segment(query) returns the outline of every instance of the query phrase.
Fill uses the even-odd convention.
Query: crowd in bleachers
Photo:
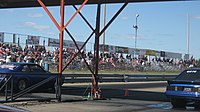
[[[157,57],[159,58],[152,58],[151,60],[146,56],[138,58],[133,58],[129,53],[125,56],[120,53],[105,53],[104,56],[101,52],[99,62],[99,69],[115,69],[123,70],[127,69],[134,70],[140,70],[165,71],[169,70],[173,71],[180,70],[184,68],[191,67],[195,66],[195,59],[191,58],[190,60],[174,59],[168,59]],[[0,63],[13,62],[27,62],[36,63],[42,66],[46,63],[57,66],[56,65],[58,64],[59,56],[59,50],[60,49],[56,48],[52,51],[47,51],[45,47],[43,46],[30,46],[26,45],[23,49],[20,45],[10,44],[0,43]],[[82,51],[82,52],[78,54],[68,68],[71,69],[83,69],[87,68],[83,58],[85,58],[88,65],[92,66],[93,64],[93,57],[94,57],[92,52],[88,52]],[[72,57],[76,52],[72,50],[63,49],[63,62],[65,63],[69,62]]]
[[[190,60],[176,59],[168,59],[161,57],[155,57],[151,59],[146,56],[137,56],[140,58],[134,58],[129,54],[128,54],[125,56],[124,56],[120,53],[114,53],[110,54],[107,54],[104,56],[101,55],[100,61],[100,65],[101,63],[105,66],[105,62],[110,64],[111,65],[115,68],[120,69],[133,69],[140,70],[145,71],[143,70],[160,71],[179,71],[186,68],[191,67],[195,67],[196,65],[195,60],[192,56]],[[111,69],[108,67],[107,67],[107,68]]]

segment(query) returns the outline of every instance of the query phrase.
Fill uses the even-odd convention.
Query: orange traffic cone
[[[124,95],[126,98],[128,95],[128,89],[126,87]]]

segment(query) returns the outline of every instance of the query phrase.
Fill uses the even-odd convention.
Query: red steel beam
[[[60,30],[60,26],[59,25],[50,12],[46,7],[41,0],[37,0],[38,2],[43,8],[53,22],[58,29],[59,30]]]
[[[59,65],[58,72],[61,74],[63,70],[62,69],[62,56],[63,52],[62,54],[63,44],[63,33],[65,29],[70,23],[79,12],[88,1],[89,0],[85,0],[82,4],[76,11],[69,20],[66,24],[65,26],[64,23],[64,3],[65,5],[64,0],[61,0],[60,7],[60,27],[59,25],[50,12],[41,0],[37,0],[39,3],[43,8],[53,22],[59,31],[60,33],[59,37],[60,39],[60,49],[59,58],[60,56],[59,61]]]
[[[46,7],[41,0],[37,0],[39,3],[41,5],[48,15],[58,29],[59,31],[60,46],[59,59],[59,70],[58,68],[59,75],[57,80],[58,82],[57,81],[58,87],[58,92],[57,90],[58,96],[58,98],[57,96],[59,103],[61,100],[61,89],[60,82],[61,84],[60,80],[61,81],[60,79],[62,74],[62,58],[63,52],[62,54],[63,46],[63,41],[64,33],[63,29],[64,25],[64,0],[60,0],[60,27],[59,25],[50,12]]]
[[[61,102],[61,79],[62,71],[62,67],[63,61],[62,63],[63,57],[62,59],[63,51],[62,53],[63,47],[63,43],[64,31],[62,29],[64,26],[64,8],[65,10],[64,4],[64,0],[61,0],[60,3],[60,27],[59,31],[60,31],[59,37],[60,41],[60,45],[59,60],[59,72],[58,70],[59,74],[57,82],[58,81],[57,85],[58,83],[58,90],[57,94],[58,92],[58,97],[57,97],[59,102]]]
[[[73,19],[83,7],[87,2],[89,0],[85,0],[82,4],[78,9],[77,11],[76,9],[76,11],[66,24],[62,29],[62,30],[66,30],[65,29],[70,23]]]
[[[93,32],[92,35],[95,31],[95,47],[94,53],[95,61],[93,72],[91,69],[92,75],[92,94],[94,99],[97,99],[102,96],[100,96],[100,91],[98,85],[98,80],[99,78],[98,73],[99,49],[99,40],[101,33],[107,29],[107,28],[117,16],[125,7],[128,3],[128,2],[125,3],[106,26],[105,26],[101,32],[100,31],[100,15],[101,5],[100,0],[98,0],[97,12],[96,21],[96,29],[94,30],[93,28]],[[58,29],[60,33],[59,32],[60,44],[59,62],[59,73],[61,77],[62,73],[67,66],[62,69],[62,55],[63,55],[62,51],[63,47],[63,43],[64,31],[66,28],[74,18],[80,11],[83,7],[88,1],[89,0],[84,0],[84,1],[80,7],[79,7],[66,24],[65,26],[64,23],[64,7],[65,3],[64,0],[60,0],[60,27],[59,25],[54,18],[50,12],[46,7],[41,0],[37,0],[39,3],[43,8],[51,19],[55,25]],[[75,54],[75,56],[70,60],[72,61],[75,57],[80,51],[87,42],[91,37],[91,35],[80,49],[77,47],[79,50],[77,54]],[[58,101],[61,101],[61,87],[59,87],[58,90]],[[60,85],[60,77],[58,77],[58,85]],[[70,62],[68,63],[69,65],[70,63]],[[75,43],[76,45],[76,42]]]

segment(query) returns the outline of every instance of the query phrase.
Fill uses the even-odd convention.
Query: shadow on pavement
[[[150,101],[160,101],[164,102],[169,101],[163,92],[153,92],[145,91],[131,90],[127,90],[127,91],[123,89],[101,89],[102,93],[102,97],[105,98],[112,99],[110,98],[127,99],[137,100]],[[87,97],[87,96],[91,89],[89,88],[86,92],[85,88],[79,87],[63,87],[62,90],[62,94],[64,95],[68,95],[83,96]]]

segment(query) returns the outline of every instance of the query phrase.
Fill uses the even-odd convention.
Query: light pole
[[[104,58],[105,46],[105,30],[103,33],[103,40],[102,53],[103,58]],[[105,28],[106,22],[106,3],[104,6],[104,20],[103,25]]]
[[[190,16],[191,15],[187,14],[187,50],[188,60],[189,58],[189,54],[190,52],[189,53],[190,47],[189,49],[190,45]]]
[[[134,27],[132,28],[135,28],[135,50],[133,58],[134,57],[136,56],[137,43],[137,32],[138,28],[137,23],[137,19],[139,16],[139,14],[136,14],[136,24],[132,26]]]

